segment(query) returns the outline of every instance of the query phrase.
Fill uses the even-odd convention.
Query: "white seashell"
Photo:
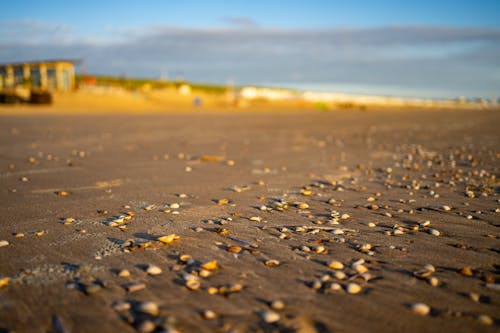
[[[0,240],[0,247],[4,247],[9,245],[10,243],[8,241],[4,240]]]

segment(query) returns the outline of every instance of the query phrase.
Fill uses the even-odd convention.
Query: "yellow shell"
[[[10,280],[10,278],[8,277],[0,277],[0,288],[7,286]]]
[[[218,262],[215,260],[211,260],[213,261],[210,261],[203,263],[200,267],[203,269],[210,271],[216,270],[218,267]]]
[[[165,244],[169,244],[176,240],[180,239],[180,236],[179,236],[175,234],[170,234],[168,235],[162,236],[157,238],[157,240]]]

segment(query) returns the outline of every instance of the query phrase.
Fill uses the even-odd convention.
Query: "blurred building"
[[[9,63],[0,64],[0,90],[14,89],[21,87],[37,90],[48,91],[66,91],[74,89],[75,85],[75,66],[79,61],[60,59],[62,60],[51,60],[27,62]]]

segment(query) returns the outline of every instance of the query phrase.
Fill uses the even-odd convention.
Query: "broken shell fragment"
[[[112,304],[113,311],[114,310],[118,312],[129,310],[131,308],[131,304],[129,302],[123,301],[117,301]]]
[[[194,291],[199,289],[201,284],[200,283],[197,279],[190,279],[185,282],[185,287],[190,290]]]
[[[9,245],[10,243],[6,240],[0,240],[0,247],[4,247]]]
[[[0,275],[0,288],[6,287],[9,283],[10,279],[9,277],[1,277]]]
[[[473,276],[474,274],[474,272],[471,267],[467,266],[458,270],[458,273],[465,276]]]
[[[242,250],[243,249],[239,246],[229,246],[227,249],[228,252],[233,253],[240,253]]]
[[[125,287],[126,291],[130,293],[135,292],[142,290],[146,288],[146,284],[141,282],[134,282],[127,284]]]

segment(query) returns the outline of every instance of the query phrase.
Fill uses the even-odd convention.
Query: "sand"
[[[0,238],[10,244],[0,248],[0,276],[11,278],[0,290],[0,332],[128,332],[141,331],[220,332],[498,332],[500,315],[498,243],[499,209],[499,112],[484,111],[334,111],[203,113],[64,114],[63,110],[46,114],[15,115],[5,109],[0,123],[0,183]],[[199,274],[201,264],[216,259],[218,266],[209,277],[199,278],[200,288],[194,292],[185,287],[186,273]],[[107,225],[112,218],[131,211],[135,213],[124,229]],[[342,262],[347,279],[337,280],[327,264],[331,259]],[[159,306],[159,313],[141,314],[140,302],[151,301]],[[431,307],[428,315],[416,314],[410,305],[421,302]],[[370,276],[357,274],[352,263],[362,258]],[[181,238],[167,245],[156,241],[157,236],[176,234]],[[134,281],[146,284],[146,289],[127,293],[126,286]],[[148,275],[144,268],[151,263],[162,269],[161,275]],[[349,282],[361,286],[359,294],[346,293]],[[132,307],[118,312],[112,305],[121,300]],[[285,308],[272,311],[269,303],[281,299]],[[189,254],[194,260],[188,264],[179,260],[181,254]],[[129,278],[116,275],[122,268],[130,271]],[[426,274],[424,264],[433,264],[435,272]],[[228,252],[230,246],[242,248],[240,253]],[[278,260],[278,266],[265,266],[268,260]],[[217,318],[209,318],[204,310],[212,310]],[[308,209],[298,209],[299,203],[307,203]],[[63,224],[66,218],[75,218],[73,223]],[[150,247],[131,246],[147,242]]]

